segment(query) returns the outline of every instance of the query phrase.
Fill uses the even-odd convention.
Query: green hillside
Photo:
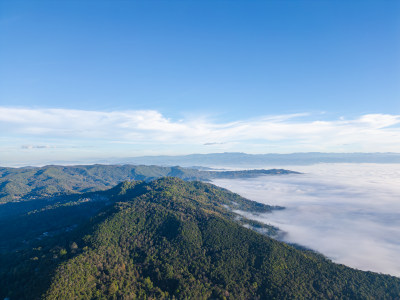
[[[268,175],[297,174],[297,172],[279,169],[263,170],[225,171],[222,172],[199,170],[191,168],[171,167],[136,165],[101,165],[55,166],[14,168],[0,168],[0,203],[33,199],[52,196],[81,193],[108,189],[123,181],[138,180],[143,180],[147,181],[162,177],[169,176],[178,177],[185,180],[201,180],[205,181],[217,178],[244,178]]]
[[[68,233],[39,241],[36,248],[17,254],[24,258],[19,265],[13,267],[8,257],[1,262],[9,265],[8,272],[3,265],[0,283],[0,297],[9,297],[13,299],[33,299],[40,296],[46,299],[398,299],[400,295],[400,278],[356,270],[335,264],[314,252],[299,250],[242,226],[249,221],[240,219],[232,212],[232,208],[250,211],[270,211],[272,207],[252,202],[226,190],[202,182],[186,182],[176,178],[164,178],[150,182],[125,182],[110,190],[101,193],[110,202],[94,218]]]

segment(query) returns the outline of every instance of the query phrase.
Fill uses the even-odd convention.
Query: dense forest
[[[225,171],[201,170],[194,168],[171,167],[136,165],[101,165],[55,166],[14,168],[8,168],[0,167],[0,204],[13,201],[29,200],[44,197],[95,191],[108,189],[123,181],[130,180],[142,180],[149,181],[158,178],[168,176],[178,177],[185,180],[198,180],[207,181],[218,178],[247,178],[268,175],[299,174],[295,172],[281,169],[261,170]]]
[[[252,212],[267,212],[277,208],[250,201],[226,190],[209,184],[196,181],[186,182],[180,179],[168,177],[148,182],[144,181],[124,182],[106,191],[86,194],[79,197],[72,195],[57,204],[27,212],[25,216],[41,216],[40,220],[57,223],[57,218],[62,223],[58,232],[45,234],[13,250],[4,251],[0,263],[0,296],[12,299],[237,299],[398,299],[400,295],[400,278],[356,270],[334,263],[314,252],[295,248],[248,228],[262,227],[273,236],[277,229],[238,217],[233,211],[237,209]],[[68,225],[67,218],[63,221],[62,215],[79,211],[87,211],[89,217],[71,216],[76,226]]]

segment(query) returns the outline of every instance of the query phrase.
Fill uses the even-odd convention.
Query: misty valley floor
[[[363,270],[367,270],[400,276],[400,210],[400,164],[320,164],[311,166],[297,166],[287,167],[293,170],[306,173],[301,175],[290,175],[283,177],[260,177],[256,179],[214,180],[213,183],[238,193],[243,196],[262,203],[284,206],[287,209],[275,211],[271,214],[244,215],[250,218],[276,226],[287,233],[282,237],[285,242],[300,244],[315,250],[340,263]]]

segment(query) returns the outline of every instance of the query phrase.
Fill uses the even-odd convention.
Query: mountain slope
[[[124,183],[105,193],[114,204],[99,214],[88,224],[77,231],[75,238],[76,247],[63,254],[68,257],[56,270],[44,298],[49,299],[171,299],[284,299],[336,298],[349,299],[394,299],[400,297],[400,279],[394,277],[356,270],[333,263],[319,255],[308,251],[302,251],[243,227],[237,217],[229,208],[236,208],[252,211],[262,210],[267,211],[272,208],[241,198],[237,195],[211,185],[198,182],[187,182],[174,178],[164,178],[148,183]],[[40,259],[38,259],[38,267],[40,271]]]

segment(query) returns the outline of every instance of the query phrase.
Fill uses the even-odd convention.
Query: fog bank
[[[213,183],[238,193],[247,198],[266,204],[286,206],[285,210],[276,211],[271,214],[264,214],[248,216],[263,222],[275,225],[287,233],[283,238],[286,242],[297,243],[320,252],[334,261],[362,270],[367,270],[400,276],[400,164],[319,164],[319,165],[284,167],[291,170],[306,173],[299,175],[273,176],[266,176],[253,179],[215,180]]]

